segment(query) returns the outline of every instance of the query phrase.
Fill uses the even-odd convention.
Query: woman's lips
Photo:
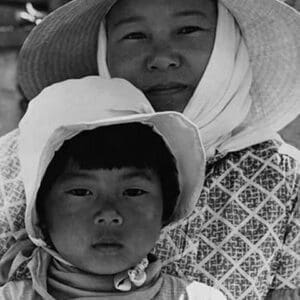
[[[157,96],[165,95],[169,95],[178,93],[187,89],[187,85],[175,83],[170,83],[172,84],[166,84],[156,85],[149,88],[145,90],[145,93],[152,96],[158,95]]]

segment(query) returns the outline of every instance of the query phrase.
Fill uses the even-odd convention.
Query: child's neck
[[[129,274],[125,271],[112,275],[98,275],[82,271],[72,266],[68,266],[57,260],[53,259],[48,268],[48,273],[47,290],[54,298],[59,299],[77,296],[77,297],[88,296],[104,293],[115,293],[122,292],[122,289],[117,289],[115,283],[116,276],[127,281]],[[145,269],[146,279],[141,287],[145,287],[154,281],[159,277],[161,265],[152,254],[150,257],[150,265]],[[140,288],[131,283],[131,288],[127,291],[133,291]]]

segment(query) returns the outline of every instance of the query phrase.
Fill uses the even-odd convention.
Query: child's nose
[[[161,71],[165,71],[172,68],[178,68],[180,65],[180,58],[177,54],[173,53],[171,49],[167,48],[168,49],[162,49],[154,50],[148,58],[147,61],[147,66],[148,70],[152,71],[157,70]]]
[[[122,225],[123,223],[123,219],[122,217],[116,210],[112,209],[106,209],[108,210],[103,210],[98,213],[97,214],[94,219],[94,223],[97,225],[110,225],[115,226]]]

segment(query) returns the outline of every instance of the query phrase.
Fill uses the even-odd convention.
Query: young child
[[[299,114],[300,76],[300,14],[280,1],[272,0],[109,0],[74,0],[47,17],[32,32],[20,53],[19,70],[20,85],[28,99],[34,98],[47,85],[66,79],[98,74],[104,77],[120,77],[126,79],[143,91],[156,111],[172,110],[181,112],[198,126],[208,159],[204,187],[193,214],[175,225],[166,226],[155,251],[163,262],[165,272],[219,287],[230,300],[264,299],[269,292],[280,290],[279,298],[288,297],[290,293],[299,293],[299,214],[296,209],[299,181],[297,171],[297,162],[286,149],[285,145],[276,133]],[[19,185],[14,186],[18,172],[7,172],[15,166],[15,150],[19,132],[15,132],[3,139],[3,170],[5,203],[14,203],[11,199]],[[11,242],[11,237],[21,225],[22,217],[13,210],[4,211],[10,225],[2,240],[5,246]]]
[[[159,236],[162,227],[185,217],[191,212],[201,190],[204,174],[204,153],[196,127],[179,113],[155,113],[142,93],[124,80],[104,80],[95,76],[58,83],[48,88],[33,100],[20,125],[20,157],[27,202],[25,222],[28,236],[26,244],[24,240],[18,241],[13,251],[8,251],[5,258],[10,264],[8,283],[0,288],[0,298],[5,300],[52,299],[189,299],[221,300],[226,298],[218,291],[206,285],[160,274],[160,263],[154,255],[149,254]],[[13,269],[24,262],[28,267],[32,280],[13,281]],[[182,135],[188,144],[188,148],[182,147],[181,142]],[[1,271],[6,270],[8,265],[1,264]]]

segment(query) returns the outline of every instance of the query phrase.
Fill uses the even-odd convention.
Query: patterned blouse
[[[188,279],[200,281],[220,289],[231,300],[250,300],[263,299],[270,289],[295,289],[300,286],[300,205],[297,201],[297,193],[299,189],[299,177],[297,173],[299,166],[293,158],[279,152],[279,145],[272,140],[234,153],[230,153],[225,156],[218,155],[208,162],[205,185],[195,211],[190,217],[164,229],[160,240],[155,250],[156,254],[162,259],[165,272]],[[24,226],[25,201],[23,184],[20,178],[20,166],[17,154],[17,144],[18,129],[0,139],[0,258],[14,241],[14,237]],[[13,275],[14,280],[27,278],[29,273],[25,266]]]
[[[299,189],[299,176],[297,172],[299,166],[294,159],[287,155],[279,154],[279,144],[273,141],[268,141],[234,153],[230,153],[225,156],[218,155],[208,163],[205,186],[195,210],[191,216],[180,223],[165,229],[154,252],[162,259],[164,266],[164,271],[171,274],[203,282],[220,289],[231,300],[249,300],[264,299],[270,289],[295,289],[300,287],[300,206],[297,202],[297,193]]]

